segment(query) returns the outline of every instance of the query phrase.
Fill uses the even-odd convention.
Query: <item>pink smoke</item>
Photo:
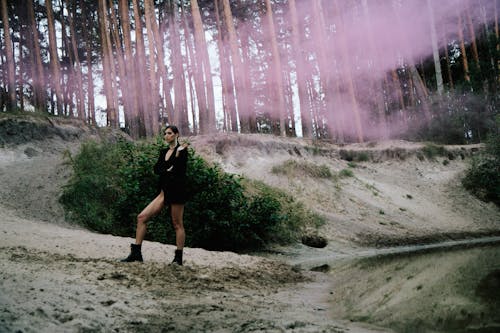
[[[442,56],[444,47],[449,43],[458,39],[458,16],[462,17],[464,39],[468,42],[471,37],[466,25],[466,12],[470,15],[476,33],[487,24],[491,23],[494,18],[494,0],[371,0],[355,1],[330,0],[322,1],[326,40],[313,31],[303,31],[300,48],[313,54],[305,65],[315,75],[319,74],[316,65],[319,55],[314,53],[318,45],[324,45],[328,61],[328,72],[321,72],[330,83],[330,91],[325,91],[333,102],[327,112],[327,120],[330,128],[339,128],[349,136],[355,136],[357,123],[353,113],[354,108],[359,110],[363,132],[368,137],[379,137],[402,131],[400,125],[408,126],[408,122],[398,118],[397,112],[391,117],[396,120],[393,128],[381,128],[379,122],[373,119],[374,107],[377,103],[376,96],[370,95],[371,90],[382,89],[381,83],[393,69],[401,68],[402,64],[419,64],[422,59],[432,59],[430,5],[432,10],[439,48]],[[297,8],[300,18],[308,21],[311,27],[318,18],[313,16],[312,8],[315,0],[296,0]],[[274,99],[264,109],[275,117],[279,117]],[[352,77],[357,105],[354,106],[347,83]],[[277,82],[273,70],[268,70],[267,82]],[[240,21],[237,32],[242,36],[246,28]],[[423,120],[415,119],[411,120],[416,124]],[[337,89],[331,88],[336,84],[340,85]],[[288,61],[285,56],[281,61]],[[335,1],[339,5],[335,9]],[[299,105],[295,105],[296,113]],[[288,17],[286,12],[282,17]],[[386,92],[391,95],[396,92]]]

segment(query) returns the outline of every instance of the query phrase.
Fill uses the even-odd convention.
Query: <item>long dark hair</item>
[[[168,129],[171,129],[172,130],[174,134],[179,134],[179,132],[178,128],[174,125],[167,125],[164,130],[163,132],[164,132]]]

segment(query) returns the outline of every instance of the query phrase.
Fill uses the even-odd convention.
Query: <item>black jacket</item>
[[[179,156],[176,156],[180,145],[178,144],[166,162],[165,157],[169,148],[161,149],[158,160],[154,167],[154,173],[159,175],[159,188],[164,191],[165,199],[165,204],[176,203],[186,203],[186,176],[188,153],[186,148],[179,151]]]

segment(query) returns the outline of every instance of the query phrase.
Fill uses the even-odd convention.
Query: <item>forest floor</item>
[[[460,180],[478,146],[447,146],[444,155],[426,155],[426,144],[395,141],[343,145],[261,135],[224,135],[190,138],[193,149],[206,159],[218,163],[225,170],[284,189],[307,207],[322,215],[327,222],[315,231],[330,242],[325,249],[314,249],[300,244],[276,248],[264,254],[245,255],[192,248],[185,248],[185,266],[168,266],[175,247],[146,241],[143,246],[144,263],[123,264],[117,261],[127,255],[133,239],[93,233],[66,221],[58,198],[71,173],[65,159],[69,152],[75,153],[83,140],[100,138],[100,132],[63,120],[0,118],[0,297],[0,332],[345,332],[392,332],[388,321],[364,317],[356,304],[372,314],[379,310],[379,300],[385,299],[384,310],[390,311],[386,295],[397,295],[404,282],[417,274],[393,267],[389,284],[386,271],[373,269],[369,282],[359,276],[365,273],[358,265],[342,265],[334,275],[309,269],[328,263],[332,268],[342,258],[356,258],[367,252],[376,253],[381,249],[500,235],[500,211],[497,206],[479,201],[462,189]],[[271,169],[291,159],[327,166],[335,173],[349,168],[354,176],[316,179],[303,174],[275,174]],[[447,265],[442,265],[442,271],[426,273],[424,285],[439,286],[431,276],[446,276]],[[409,307],[397,319],[392,311],[391,322],[415,317],[419,307]],[[378,285],[370,294],[371,302],[360,295],[367,285]],[[484,309],[481,316],[488,325],[496,325],[496,318],[484,318],[488,313]],[[463,306],[476,306],[474,302],[461,301]],[[389,303],[399,306],[394,296]],[[354,293],[359,301],[348,300]],[[496,250],[490,258],[499,258]]]

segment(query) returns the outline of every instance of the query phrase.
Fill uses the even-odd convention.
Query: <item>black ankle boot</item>
[[[143,259],[141,251],[141,244],[137,245],[138,244],[131,244],[131,252],[127,258],[121,260],[121,262],[132,262],[136,261],[143,262]]]
[[[174,265],[174,263],[179,265],[183,265],[183,250],[181,250],[177,249],[176,251],[175,249],[175,256],[172,262]]]

